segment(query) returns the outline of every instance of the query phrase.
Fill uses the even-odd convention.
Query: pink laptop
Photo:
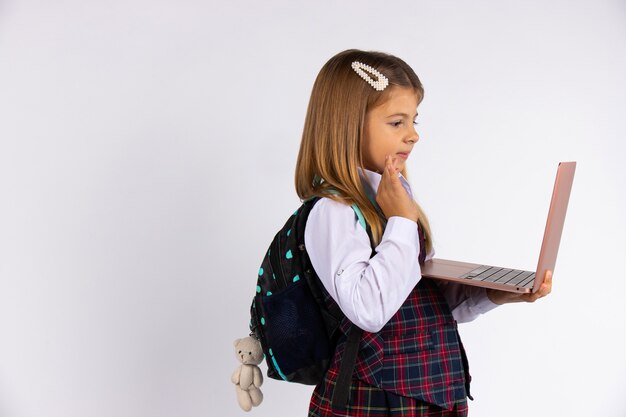
[[[465,284],[519,293],[527,293],[536,292],[542,284],[546,270],[554,270],[571,190],[576,166],[576,162],[560,162],[558,167],[545,230],[537,267],[535,271],[527,271],[434,258],[424,263],[421,276],[436,279],[448,280]]]

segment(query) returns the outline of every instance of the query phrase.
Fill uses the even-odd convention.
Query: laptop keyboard
[[[534,285],[535,272],[503,268],[483,265],[460,277],[463,278],[481,281],[495,282],[501,284],[505,284],[518,287],[529,288]]]

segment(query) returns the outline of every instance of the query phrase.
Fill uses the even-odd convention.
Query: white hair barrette
[[[374,89],[378,91],[382,91],[388,86],[389,82],[387,78],[381,73],[377,70],[367,65],[357,61],[353,61],[351,65],[354,71],[362,78],[371,85]],[[370,74],[371,74],[377,77],[377,81],[373,79]]]

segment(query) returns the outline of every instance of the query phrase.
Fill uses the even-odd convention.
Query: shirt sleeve
[[[402,217],[389,217],[382,239],[375,249],[375,255],[370,258],[372,251],[368,235],[359,223],[351,206],[327,198],[321,198],[310,212],[305,231],[305,244],[313,266],[323,285],[348,319],[365,331],[378,332],[400,308],[421,277],[421,271],[418,259],[419,247],[419,238],[415,222]]]
[[[486,293],[486,289],[454,282],[437,280],[437,284],[444,295],[455,320],[461,323],[469,322],[475,320],[478,316],[487,312],[498,306],[489,299]],[[435,253],[434,247],[426,256],[425,261],[432,259]]]
[[[445,297],[455,320],[460,323],[470,322],[477,318],[478,316],[487,312],[498,306],[489,299],[486,293],[486,289],[479,287],[467,285],[449,281],[437,281],[438,285]]]

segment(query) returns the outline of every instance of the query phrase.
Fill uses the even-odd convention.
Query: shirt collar
[[[376,172],[365,169],[359,168],[359,174],[361,178],[362,182],[365,186],[366,192],[370,198],[375,198],[376,194],[382,178],[382,175]],[[399,178],[402,185],[405,189],[411,198],[413,198],[412,190],[410,185],[404,176],[400,173],[398,173]]]

